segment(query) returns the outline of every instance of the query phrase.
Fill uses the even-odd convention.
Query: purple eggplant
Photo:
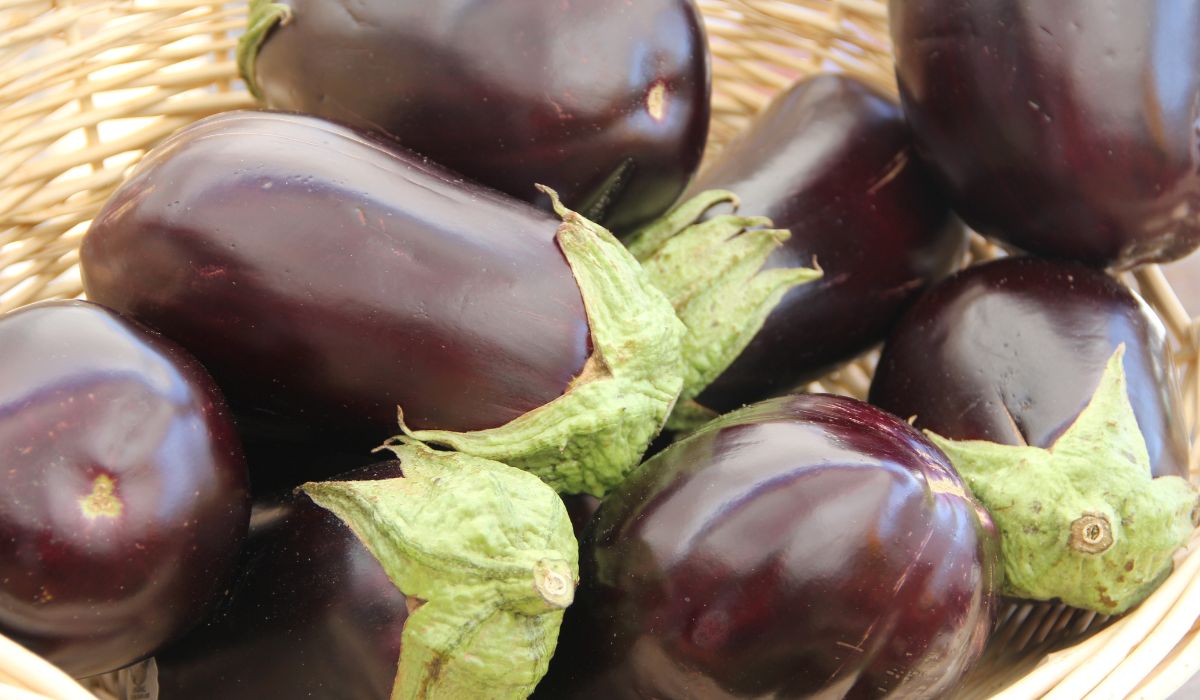
[[[246,532],[249,509],[246,468],[235,430],[217,389],[202,367],[178,346],[92,303],[42,302],[0,316],[0,452],[3,456],[3,486],[0,490],[0,631],[79,678],[105,672],[140,660],[200,622],[212,601],[225,585]]]
[[[270,108],[304,112],[389,135],[404,145],[470,178],[526,201],[543,203],[533,186],[538,182],[555,188],[571,207],[619,232],[655,219],[674,202],[700,163],[709,125],[710,73],[708,47],[701,16],[693,0],[604,0],[546,3],[513,0],[467,3],[438,0],[371,0],[367,2],[311,0],[253,1],[249,28],[239,49],[239,66],[248,84]]]
[[[765,268],[821,267],[822,278],[788,289],[737,358],[697,398],[698,403],[721,412],[794,388],[881,341],[900,313],[928,284],[950,272],[960,262],[965,240],[964,230],[950,211],[946,199],[913,154],[909,133],[895,101],[849,76],[821,75],[801,82],[780,97],[696,179],[689,192],[716,189],[728,190],[740,199],[739,213],[763,216],[790,234],[766,259]]]
[[[1149,453],[1154,476],[1188,476],[1188,442],[1177,381],[1167,361],[1166,333],[1159,318],[1139,297],[1111,277],[1079,265],[1026,258],[1008,258],[967,269],[934,288],[905,315],[887,343],[871,387],[870,402],[903,417],[915,416],[914,426],[954,439],[1050,447],[1090,400],[1108,361],[1119,345],[1125,344],[1124,365],[1132,405]]]
[[[217,614],[198,631],[157,657],[158,681],[162,697],[250,699],[269,697],[317,697],[344,700],[380,700],[387,697],[459,698],[484,697],[524,699],[544,672],[555,646],[563,608],[570,604],[577,578],[577,546],[566,510],[557,494],[534,476],[501,464],[418,445],[398,449],[400,461],[377,464],[347,474],[342,481],[311,483],[282,500],[261,502],[240,573]]]
[[[978,657],[993,623],[996,558],[995,535],[988,515],[973,501],[944,456],[916,431],[898,419],[860,401],[825,395],[800,395],[766,401],[722,417],[648,461],[605,499],[581,541],[581,587],[565,621],[559,650],[535,698],[669,700],[834,697],[932,697],[948,692]]]
[[[228,700],[316,697],[340,700],[380,700],[389,697],[401,648],[401,635],[408,612],[406,596],[390,581],[379,562],[340,519],[299,492],[283,498],[266,498],[255,504],[250,531],[237,578],[214,615],[204,625],[156,657],[161,697],[179,700],[221,698]],[[356,480],[387,479],[403,476],[399,461],[391,461],[358,469],[347,476]]]
[[[81,269],[88,296],[156,329],[190,349],[211,371],[250,425],[277,438],[315,438],[368,450],[397,432],[530,469],[563,489],[601,493],[635,464],[680,391],[680,325],[665,297],[650,285],[638,264],[606,230],[561,207],[559,218],[465,181],[411,154],[315,117],[238,111],[212,117],[187,127],[150,153],[100,212],[82,244]]]
[[[968,269],[936,286],[904,316],[886,345],[871,387],[870,400],[926,430],[993,514],[1001,531],[1007,595],[1042,600],[1054,599],[1107,614],[1121,613],[1145,598],[1171,570],[1171,554],[1187,539],[1200,512],[1195,489],[1187,481],[1187,442],[1174,377],[1167,363],[1163,326],[1144,302],[1109,276],[1078,264],[1009,257]]]
[[[891,0],[890,14],[900,94],[919,148],[947,184],[957,210],[972,227],[1003,242],[1040,255],[1081,261],[1092,265],[1125,267],[1180,258],[1200,245],[1200,148],[1197,136],[1200,107],[1200,5],[1174,0],[985,0]]]

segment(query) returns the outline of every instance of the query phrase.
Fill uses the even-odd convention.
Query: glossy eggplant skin
[[[541,699],[724,700],[738,698],[931,698],[950,689],[981,652],[992,624],[998,549],[990,517],[970,498],[944,455],[904,422],[862,402],[826,395],[797,395],[761,402],[717,421],[649,460],[602,503],[581,544],[581,587],[567,616],[552,667],[534,697]]]
[[[602,0],[544,3],[515,0],[452,2],[444,0],[283,0],[294,11],[285,24],[272,30],[261,48],[254,72],[268,107],[308,113],[389,134],[406,147],[472,179],[526,201],[547,205],[533,187],[538,183],[554,187],[569,206],[620,233],[656,218],[674,202],[700,163],[708,131],[710,83],[708,46],[701,16],[693,0]]]
[[[1131,403],[1148,448],[1154,475],[1188,476],[1187,441],[1178,386],[1167,360],[1166,329],[1144,301],[1111,277],[1080,265],[1024,257],[1002,259],[964,270],[933,288],[905,315],[886,344],[871,386],[870,402],[903,417],[916,416],[914,425],[952,439],[987,440],[1003,444],[1048,447],[1066,430],[1090,400],[1110,357],[1121,343],[1125,344],[1124,366]]]
[[[262,112],[232,112],[205,119],[181,131],[150,153],[100,212],[84,240],[80,257],[84,286],[89,297],[154,327],[191,350],[212,372],[249,425],[275,438],[298,437],[372,446],[397,432],[397,405],[413,429],[475,430],[499,426],[562,395],[590,354],[589,329],[578,285],[554,238],[559,220],[526,204],[466,182],[417,157],[314,117]]]
[[[691,190],[730,189],[741,198],[740,214],[769,216],[776,227],[789,229],[792,235],[767,261],[767,267],[811,266],[815,260],[825,273],[821,279],[796,287],[787,294],[743,353],[697,400],[721,412],[789,390],[880,342],[903,309],[931,282],[951,272],[960,261],[966,236],[942,193],[914,154],[899,106],[892,99],[848,76],[822,75],[802,81],[778,99],[698,177]]]
[[[920,148],[947,183],[959,214],[978,231],[1038,255],[1076,260],[1093,265],[1125,267],[1181,257],[1200,244],[1200,48],[1200,4],[1168,0],[1095,1],[1091,0],[890,0],[891,23],[902,102]]]
[[[394,586],[379,563],[346,524],[299,492],[255,502],[250,533],[237,578],[216,613],[201,627],[156,657],[160,697],[178,700],[222,698],[228,700],[317,697],[326,700],[382,700],[390,696],[400,652],[402,629],[408,613],[406,597]],[[344,478],[360,480],[395,478],[403,475],[398,461],[378,463],[349,473]]]
[[[246,467],[235,430],[217,389],[202,367],[178,346],[96,305],[77,301],[37,303],[0,316],[0,455],[0,631],[79,678],[105,672],[142,659],[199,622],[228,579],[248,526],[249,506]]]

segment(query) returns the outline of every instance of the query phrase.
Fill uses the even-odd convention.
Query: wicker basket
[[[172,131],[210,113],[253,105],[236,75],[232,51],[245,17],[245,2],[223,3],[216,0],[0,0],[0,269],[0,312],[40,299],[79,296],[77,247],[90,219],[140,154]],[[1200,668],[1200,536],[1177,557],[1177,569],[1161,589],[1133,612],[1116,621],[1049,604],[1009,604],[984,658],[961,692],[963,698],[1166,698]],[[895,90],[884,0],[701,0],[714,53],[714,118],[711,154],[796,77],[819,71],[845,71],[889,91]],[[86,690],[47,663],[0,636],[0,700],[90,700],[111,697],[112,679]],[[1125,281],[1136,284],[1168,325],[1187,401],[1187,420],[1194,435],[1200,390],[1197,328],[1157,268],[1146,268]],[[869,354],[811,387],[861,397],[866,393],[874,359]],[[970,249],[974,258],[991,257],[996,251],[977,238]]]

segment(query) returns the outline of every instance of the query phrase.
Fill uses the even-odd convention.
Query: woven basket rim
[[[77,247],[88,221],[146,148],[183,126],[207,114],[254,105],[234,75],[233,36],[245,20],[243,0],[0,0],[0,171],[0,312],[39,299],[79,296]],[[1003,632],[1015,646],[1009,667],[1000,656],[994,674],[964,691],[963,697],[1031,698],[1036,697],[1167,697],[1200,667],[1200,530],[1177,557],[1178,571],[1145,603],[1117,621],[1091,620],[1053,606],[1012,607]],[[713,147],[733,137],[777,93],[801,76],[817,71],[842,71],[894,95],[896,91],[887,32],[887,0],[695,0],[705,16],[714,58]],[[1155,308],[1169,331],[1186,398],[1187,424],[1194,438],[1200,410],[1200,327],[1179,300],[1161,268],[1152,265],[1121,277]],[[0,636],[0,697],[92,700],[96,697],[45,661]],[[813,385],[809,389],[862,396],[869,384],[875,355],[869,353]],[[1098,630],[1074,644],[1063,646],[1061,637],[1076,625]],[[976,259],[998,255],[996,247],[976,237],[970,252]],[[1191,459],[1193,482],[1200,471],[1200,451],[1193,440]],[[1033,663],[1032,652],[1051,652]]]

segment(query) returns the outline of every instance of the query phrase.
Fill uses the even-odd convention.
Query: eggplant
[[[539,639],[537,624],[550,623],[556,636],[562,608],[573,594],[577,548],[565,509],[557,496],[533,476],[494,462],[480,471],[477,459],[418,447],[405,452],[401,460],[379,463],[347,473],[339,481],[309,484],[301,491],[259,501],[239,575],[217,613],[199,629],[155,658],[161,697],[182,700],[219,697],[229,700],[259,700],[265,697],[318,697],[330,700],[378,700],[389,697],[457,698],[466,697],[525,698],[554,651],[555,636]],[[565,587],[549,613],[525,609],[512,614],[502,568],[528,572],[519,565],[521,554],[535,557],[534,570],[557,555],[564,558]],[[331,489],[361,488],[375,503],[396,495],[385,490],[392,483],[408,490],[396,515],[382,520],[346,514],[347,500],[328,511]],[[445,655],[421,656],[435,626],[428,612],[446,612],[446,591],[453,591],[452,605],[467,615],[450,637],[465,646]],[[462,680],[462,656],[473,656],[465,675],[478,674],[485,664],[510,665],[520,691],[512,695],[502,682],[489,685],[486,693],[450,683]],[[516,618],[524,635],[516,639],[496,635],[496,618]],[[422,521],[441,509],[450,516],[437,532],[422,529]],[[465,575],[460,565],[477,555],[480,548],[497,548]],[[383,540],[398,539],[420,555],[396,554]],[[426,680],[429,684],[419,696],[404,691],[405,681]],[[452,583],[430,584],[440,573],[453,577]],[[480,536],[482,529],[501,534],[498,540]]]
[[[1166,333],[1161,321],[1140,297],[1109,276],[1076,264],[1022,257],[1002,259],[967,269],[933,288],[903,317],[886,344],[871,385],[869,402],[905,418],[915,416],[914,426],[951,438],[1047,448],[1058,439],[1089,401],[1112,354],[1124,343],[1124,370],[1135,415],[1147,446],[1153,476],[1188,476],[1188,442],[1178,384],[1169,362]]]
[[[0,490],[0,631],[78,678],[102,673],[136,662],[197,625],[225,585],[246,532],[249,513],[246,467],[234,427],[217,388],[202,367],[178,346],[95,304],[60,300],[27,306],[0,316],[0,454],[4,455],[3,486]]]
[[[889,6],[900,95],[919,148],[946,184],[959,214],[979,232],[1034,254],[1120,268],[1181,258],[1200,244],[1200,151],[1195,130],[1200,120],[1200,47],[1193,37],[1200,33],[1200,5],[1172,0],[1128,0],[1123,2],[1011,0],[891,0]]]
[[[1139,297],[1111,277],[1082,265],[1025,258],[1006,258],[968,269],[934,287],[902,319],[884,348],[870,391],[870,401],[929,432],[995,517],[1001,530],[1006,594],[1022,598],[1053,599],[1110,614],[1122,612],[1143,599],[1171,569],[1171,553],[1191,534],[1197,501],[1195,489],[1186,482],[1188,446],[1175,379],[1166,360],[1165,332],[1160,321]]]
[[[919,433],[894,416],[854,399],[810,394],[772,399],[726,415],[678,442],[643,465],[605,499],[581,540],[581,587],[564,623],[559,649],[535,697],[550,699],[710,700],[740,698],[934,697],[950,691],[981,653],[993,623],[997,550],[991,519],[970,496],[945,457]]]
[[[965,247],[965,231],[950,210],[948,200],[913,153],[910,134],[895,100],[849,76],[820,75],[801,81],[778,98],[696,178],[685,198],[710,190],[726,190],[737,196],[739,213],[762,216],[791,234],[763,260],[770,274],[801,267],[821,267],[821,279],[789,288],[746,340],[739,355],[716,373],[695,401],[720,413],[786,391],[817,377],[883,339],[898,316],[925,287],[957,267]],[[640,240],[630,246],[639,255]]]
[[[297,492],[278,497],[267,497],[255,502],[249,536],[238,568],[239,574],[215,613],[199,628],[155,657],[161,697],[180,700],[217,698],[241,699],[320,697],[330,700],[380,700],[389,697],[400,653],[402,629],[407,618],[407,599],[388,578],[378,560],[337,516],[313,503],[307,496]],[[347,476],[357,480],[401,478],[401,464],[395,460],[357,469]]]
[[[278,438],[315,439],[368,450],[398,432],[536,471],[560,489],[602,493],[636,463],[681,389],[680,325],[668,301],[648,281],[634,258],[605,230],[559,205],[557,217],[468,182],[412,154],[312,116],[236,111],[207,118],[185,128],[150,152],[100,211],[81,245],[81,271],[87,296],[166,334],[193,352],[214,374],[247,423]]]
[[[589,2],[533,3],[521,0],[474,3],[422,0],[351,2],[316,0],[253,1],[248,29],[239,47],[239,68],[248,85],[269,108],[308,113],[381,133],[465,176],[525,201],[543,203],[533,186],[540,182],[557,190],[568,205],[615,231],[626,232],[659,216],[675,201],[700,163],[709,126],[711,80],[708,48],[702,18],[693,0],[593,0]]]

